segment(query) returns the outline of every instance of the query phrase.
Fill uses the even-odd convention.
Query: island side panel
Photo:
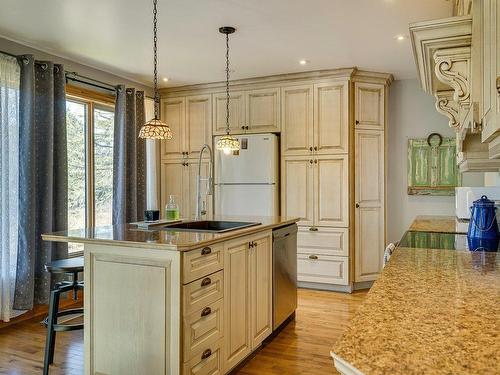
[[[180,311],[180,290],[181,286],[180,255],[178,251],[161,250],[93,244],[86,244],[84,253],[85,263],[84,279],[85,283],[85,297],[84,301],[85,315],[84,349],[85,355],[85,375],[140,374],[180,374]]]

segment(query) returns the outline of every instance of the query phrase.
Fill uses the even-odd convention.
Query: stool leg
[[[56,334],[52,326],[57,322],[58,307],[59,303],[60,291],[58,290],[52,290],[51,292],[49,306],[47,332],[45,350],[43,375],[48,375],[49,369],[49,365],[53,363],[54,352],[55,342],[55,336]]]

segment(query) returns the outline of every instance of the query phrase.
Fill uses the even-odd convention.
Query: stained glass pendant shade
[[[150,139],[172,139],[173,134],[169,126],[164,122],[159,119],[159,110],[160,98],[158,90],[157,57],[157,0],[153,0],[153,53],[154,57],[153,61],[154,69],[154,118],[146,122],[141,128],[139,132],[139,138]]]
[[[230,136],[229,114],[230,116],[229,107],[229,103],[230,99],[229,88],[229,34],[235,33],[235,27],[226,26],[219,28],[219,32],[226,35],[226,134],[218,139],[216,146],[216,150],[222,150],[225,154],[229,154],[240,149],[240,144],[239,140],[231,135]]]

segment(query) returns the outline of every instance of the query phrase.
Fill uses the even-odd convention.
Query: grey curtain
[[[117,88],[117,93],[115,105],[114,138],[113,183],[113,224],[126,223],[142,220],[146,202],[145,163],[145,140],[138,138],[140,128],[145,121],[144,92],[120,85]]]
[[[63,66],[46,61],[35,61],[32,55],[24,55],[17,58],[21,67],[20,86],[19,189],[19,231],[17,269],[14,304],[14,308],[23,310],[32,309],[34,304],[47,303],[51,287],[56,280],[51,280],[49,273],[45,271],[44,266],[49,261],[67,257],[67,244],[41,241],[41,233],[53,232],[67,229],[67,159],[65,76]]]

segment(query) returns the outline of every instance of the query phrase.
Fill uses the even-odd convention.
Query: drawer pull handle
[[[211,349],[206,349],[202,354],[201,359],[203,360],[209,358],[212,354],[212,353]]]
[[[211,248],[209,247],[204,247],[201,252],[201,255],[207,255],[211,253]]]
[[[309,255],[309,259],[316,260],[318,259],[318,256],[314,255]]]
[[[318,231],[318,228],[316,227],[311,227],[310,226],[309,231],[313,231],[314,232]]]
[[[201,313],[201,317],[204,317],[211,314],[211,308],[209,307],[207,307],[203,309]]]
[[[203,279],[201,283],[202,288],[203,287],[207,286],[211,284],[211,279],[208,277],[207,277]]]

